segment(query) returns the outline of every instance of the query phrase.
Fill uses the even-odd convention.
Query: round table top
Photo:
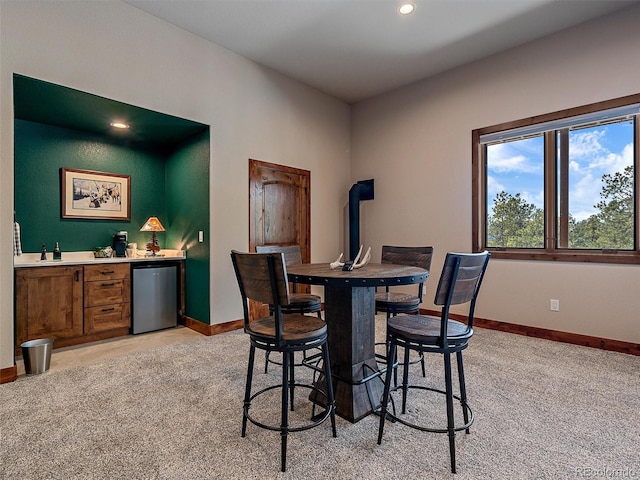
[[[415,284],[425,282],[429,275],[428,271],[418,267],[385,263],[369,263],[363,267],[349,271],[344,271],[340,268],[331,269],[329,263],[316,263],[314,264],[303,264],[288,266],[287,273],[290,281],[305,284],[350,287],[368,287]]]

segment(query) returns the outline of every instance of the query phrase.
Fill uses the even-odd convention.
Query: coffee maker
[[[113,244],[112,246],[116,257],[126,257],[127,239],[127,232],[122,231],[115,234],[113,238]]]

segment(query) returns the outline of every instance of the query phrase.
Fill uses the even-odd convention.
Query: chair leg
[[[397,345],[392,342],[389,349],[389,353],[387,365],[387,369],[380,413],[380,419],[377,445],[381,444],[383,433],[386,417],[387,408],[389,400],[392,374],[391,369],[393,368],[394,362],[390,362],[389,360],[396,357],[397,351]]]
[[[335,401],[331,371],[330,366],[330,361],[329,356],[328,345],[325,341],[321,348],[322,352],[324,367],[324,373],[325,377],[328,408],[330,408],[330,417],[332,428],[332,433],[333,437],[337,437],[335,414]]]
[[[289,357],[289,381],[290,403],[290,410],[294,412],[294,400],[295,378],[295,373],[294,369],[295,367],[294,356],[294,352],[287,353],[283,353],[283,356],[288,355]]]
[[[402,392],[402,414],[406,414],[406,401],[408,390],[408,382],[409,366],[410,362],[409,358],[410,354],[410,349],[405,346],[404,351],[403,375]]]
[[[467,424],[469,420],[468,405],[467,401],[466,386],[463,363],[462,355],[462,351],[458,351],[456,354],[458,373],[460,388],[460,396],[464,419],[465,424]],[[470,433],[470,429],[468,428],[464,431],[468,434]]]
[[[452,372],[451,371],[451,357],[450,353],[444,353],[445,382],[446,388],[447,423],[447,428],[448,432],[450,453],[451,469],[451,473],[456,473],[455,456],[455,439],[453,401]]]
[[[395,389],[398,385],[398,368],[394,369],[394,382],[393,384]],[[392,358],[394,359],[391,359],[391,364],[395,364],[397,362],[397,358]],[[389,364],[389,355],[387,355],[387,364]],[[389,352],[389,348],[387,345],[387,349]],[[397,357],[397,349],[396,351],[396,357]]]
[[[246,437],[247,417],[248,411],[250,407],[251,388],[252,382],[252,377],[254,365],[255,355],[255,347],[251,346],[250,348],[248,365],[246,381],[245,393],[243,407],[243,412],[242,431],[241,436]]]
[[[268,372],[268,368],[270,352],[269,351],[265,351],[265,360],[264,373],[267,374]]]
[[[284,352],[283,357],[282,379],[281,406],[281,425],[280,429],[281,433],[281,471],[286,472],[286,455],[288,431],[288,414],[289,408],[288,404],[289,392],[289,373],[290,355]]]

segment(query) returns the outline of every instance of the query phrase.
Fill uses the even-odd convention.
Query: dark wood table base
[[[372,407],[366,385],[360,381],[378,369],[375,357],[375,287],[350,288],[325,286],[325,318],[327,319],[330,355],[336,401],[336,414],[352,422],[356,422],[372,412]],[[368,385],[376,402],[382,394],[382,384],[374,378]]]
[[[328,342],[336,405],[336,413],[343,418],[354,423],[373,412],[372,402],[377,406],[382,395],[383,385],[378,376],[365,383],[364,379],[379,371],[375,356],[375,288],[387,285],[404,285],[424,282],[428,276],[428,271],[417,267],[389,264],[369,264],[358,270],[351,271],[331,270],[328,264],[302,264],[288,267],[289,279],[298,283],[324,286],[325,311],[324,315],[328,328]],[[319,404],[327,400],[311,398]],[[324,377],[317,381],[324,385]]]

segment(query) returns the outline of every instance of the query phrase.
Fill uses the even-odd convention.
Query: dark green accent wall
[[[182,144],[168,160],[166,164],[166,189],[168,201],[167,212],[171,227],[167,229],[167,241],[187,251],[186,274],[186,315],[206,323],[210,323],[209,312],[210,312],[209,293],[210,280],[209,273],[209,180],[210,137],[208,131],[191,138]],[[204,232],[204,242],[198,243],[198,231]]]
[[[43,242],[51,252],[57,240],[63,251],[86,251],[95,247],[111,245],[113,234],[122,230],[127,231],[129,242],[136,242],[141,250],[150,239],[150,234],[138,231],[150,215],[158,216],[167,231],[156,234],[161,248],[187,250],[186,315],[209,324],[209,131],[195,136],[176,146],[162,148],[134,146],[92,133],[16,119],[14,123],[14,142],[15,156],[14,175],[16,219],[21,225],[22,247],[24,252],[39,252]],[[60,215],[60,167],[117,173],[131,176],[131,221],[62,219]],[[205,231],[205,243],[197,243],[198,230]]]
[[[63,251],[76,251],[91,250],[95,247],[111,245],[113,234],[122,230],[128,231],[129,242],[137,242],[141,249],[148,240],[148,235],[138,231],[150,215],[157,215],[162,221],[166,216],[165,160],[160,154],[149,151],[128,148],[108,141],[96,135],[32,122],[15,120],[15,202],[16,220],[20,223],[23,252],[39,252],[42,244],[46,244],[48,251],[52,251],[56,240]],[[131,175],[131,221],[64,219],[60,216],[60,167],[91,170]],[[172,248],[165,243],[166,234],[160,233],[158,237],[161,248]]]

